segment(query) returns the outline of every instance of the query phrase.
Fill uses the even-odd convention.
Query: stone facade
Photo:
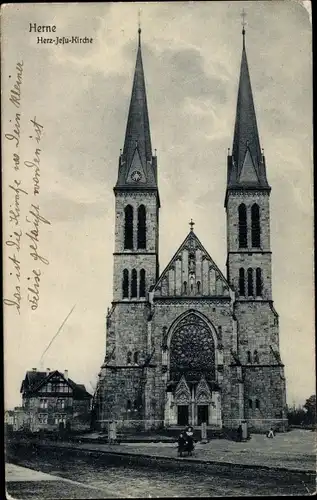
[[[107,316],[106,356],[99,375],[98,391],[95,398],[98,426],[107,428],[109,421],[116,420],[119,426],[140,429],[206,424],[215,428],[236,428],[245,419],[253,429],[284,428],[286,424],[286,404],[284,370],[279,351],[278,315],[273,307],[270,232],[269,186],[266,179],[265,160],[260,148],[245,49],[244,38],[235,131],[232,154],[228,156],[228,178],[225,202],[227,221],[227,277],[223,275],[193,230],[193,226],[164,271],[160,275],[158,265],[159,213],[160,205],[157,182],[157,158],[152,158],[140,39],[124,148],[119,161],[118,180],[115,189],[115,237],[113,302]]]
[[[252,428],[265,430],[272,425],[276,428],[285,426],[285,382],[279,354],[278,331],[278,317],[271,301],[262,298],[240,299],[221,273],[192,230],[145,299],[115,301],[107,319],[107,355],[100,373],[99,389],[100,395],[99,420],[100,426],[107,426],[108,421],[115,420],[121,425],[139,428],[168,427],[188,423],[197,426],[205,419],[210,427],[237,427],[241,421],[246,419]],[[210,359],[206,361],[207,347],[210,351]],[[138,264],[135,256],[133,266]]]

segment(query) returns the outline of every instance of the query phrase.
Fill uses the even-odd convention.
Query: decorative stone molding
[[[215,306],[221,305],[225,302],[231,302],[230,296],[218,296],[217,299],[213,298],[204,298],[202,295],[190,298],[185,298],[168,296],[156,298],[158,297],[154,298],[155,305],[161,305],[166,304],[166,302],[170,301],[170,305],[176,306],[180,305],[182,306],[197,307],[197,304],[210,305],[217,305]]]
[[[212,395],[210,391],[210,389],[206,381],[205,377],[202,377],[197,387],[195,400],[197,404],[210,404],[212,399]]]
[[[134,185],[132,190],[126,187],[124,188],[115,188],[115,196],[117,197],[138,199],[141,195],[142,199],[147,198],[153,198],[153,195],[157,196],[158,192],[157,188],[152,188],[146,187],[142,189],[142,188],[138,190]]]
[[[201,392],[196,398],[196,404],[205,404],[207,405],[211,403],[211,395],[209,395],[203,392]]]
[[[175,402],[179,403],[189,404],[190,400],[190,390],[184,376],[183,375],[175,390]]]
[[[239,189],[231,188],[228,193],[228,198],[229,196],[233,197],[244,198],[246,197],[246,194],[244,190]],[[270,192],[270,189],[266,188],[266,190],[260,190],[252,189],[248,194],[252,196],[254,195],[259,196],[268,196]]]

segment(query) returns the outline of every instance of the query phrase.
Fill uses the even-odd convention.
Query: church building
[[[267,179],[265,158],[260,145],[245,46],[245,31],[243,27],[241,66],[232,150],[227,156],[227,184],[224,188],[227,236],[226,277],[222,273],[190,224],[190,230],[164,270],[159,269],[159,218],[160,202],[158,180],[158,161],[152,150],[141,46],[141,32],[140,28],[133,85],[123,149],[119,158],[117,183],[114,188],[115,202],[115,245],[113,263],[113,300],[107,316],[106,354],[99,376],[97,399],[97,419],[101,428],[107,428],[109,422],[114,420],[123,427],[140,429],[170,428],[187,425],[199,426],[204,421],[210,429],[235,428],[243,421],[247,421],[251,429],[262,430],[284,428],[287,422],[284,368],[279,351],[279,318],[273,304],[270,234],[270,186]]]

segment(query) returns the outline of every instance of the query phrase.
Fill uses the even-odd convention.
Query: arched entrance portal
[[[169,334],[168,349],[168,365],[167,398],[165,412],[165,425],[176,425],[183,426],[189,424],[198,426],[204,421],[208,425],[221,426],[220,403],[219,388],[217,382],[216,358],[217,344],[217,338],[213,328],[203,316],[195,312],[191,312],[180,318],[172,328]]]

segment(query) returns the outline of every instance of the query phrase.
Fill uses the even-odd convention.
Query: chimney
[[[36,372],[37,370],[37,368],[32,368],[32,372]]]
[[[50,368],[46,368],[46,375],[48,376],[50,373]]]
[[[68,379],[68,371],[66,368],[64,371],[64,377],[67,381]]]

